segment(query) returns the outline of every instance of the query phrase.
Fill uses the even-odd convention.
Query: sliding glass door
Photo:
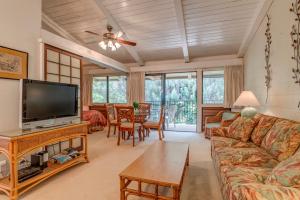
[[[151,103],[152,104],[151,109],[151,120],[158,121],[159,119],[161,105],[164,103],[162,103],[163,97],[163,75],[161,74],[157,74],[159,75],[147,75],[145,78],[145,102]]]
[[[188,72],[186,73],[174,73],[151,75],[147,75],[145,78],[145,101],[152,104],[151,116],[152,120],[158,120],[160,112],[160,106],[164,105],[166,110],[165,113],[165,129],[175,131],[196,131],[197,113],[197,107],[196,92],[197,88],[196,79],[196,72]]]
[[[165,84],[165,100],[166,98],[165,104],[166,108],[165,125],[165,130],[180,131],[192,131],[192,132],[196,131],[197,115],[197,98],[196,100],[197,95],[196,72],[189,72],[187,73],[172,73],[166,74]]]

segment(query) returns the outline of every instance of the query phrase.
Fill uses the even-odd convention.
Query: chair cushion
[[[251,138],[252,142],[259,146],[260,146],[264,138],[268,132],[272,127],[277,119],[276,117],[268,116],[262,116],[257,125],[254,129],[252,133]]]
[[[139,123],[123,122],[122,122],[120,126],[120,128],[133,128],[133,123],[135,127],[135,128],[141,126]]]
[[[273,157],[264,150],[260,148],[256,147],[257,148],[240,148],[227,147],[223,148],[215,149],[215,160],[218,166],[237,166],[258,167],[271,168],[275,167],[278,163]]]
[[[148,121],[144,123],[143,122],[143,126],[148,127],[159,126],[159,122],[152,121]]]
[[[267,178],[266,183],[269,184],[279,185],[287,187],[295,187],[300,189],[300,151],[293,156],[283,161],[276,166],[273,170],[270,176]]]
[[[116,125],[117,124],[117,120],[112,120],[111,119],[110,124]]]
[[[277,120],[273,126],[267,134],[262,143],[261,146],[263,148],[272,155],[280,161],[282,161],[293,155],[298,148],[300,143],[300,123],[298,123],[288,120],[280,119],[282,120]]]
[[[256,125],[258,121],[256,118],[250,118],[240,117],[237,119],[229,126],[227,136],[228,137],[240,140],[244,142],[247,142],[249,139],[253,130]]]
[[[206,123],[206,128],[216,128],[221,127],[221,123]]]
[[[230,112],[224,112],[222,115],[222,120],[231,120],[235,118],[236,117],[236,113]]]

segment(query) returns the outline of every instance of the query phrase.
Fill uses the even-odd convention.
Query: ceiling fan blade
[[[100,34],[90,31],[84,31],[87,33],[95,35],[100,36]]]
[[[134,42],[125,40],[120,38],[116,38],[116,41],[123,44],[131,46],[135,46],[138,45]]]

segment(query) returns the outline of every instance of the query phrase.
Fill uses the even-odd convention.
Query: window
[[[93,103],[106,103],[107,101],[107,77],[94,77],[93,80],[92,95]]]
[[[94,77],[93,80],[92,95],[93,103],[127,103],[127,77],[125,76],[108,76],[104,77]]]
[[[114,77],[109,77],[109,103],[127,103],[127,77],[125,76],[112,76]]]
[[[203,74],[203,104],[223,104],[224,102],[224,71],[222,70],[218,71],[204,71]]]
[[[161,103],[162,95],[162,76],[160,75],[148,75],[146,76],[145,77],[145,101],[148,102],[154,103],[154,102],[159,104]]]

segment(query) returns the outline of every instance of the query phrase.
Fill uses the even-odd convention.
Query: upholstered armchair
[[[240,113],[227,111],[221,111],[215,116],[206,117],[205,122],[205,136],[206,138],[210,138],[210,131],[212,128],[227,127],[235,120],[240,116]]]

